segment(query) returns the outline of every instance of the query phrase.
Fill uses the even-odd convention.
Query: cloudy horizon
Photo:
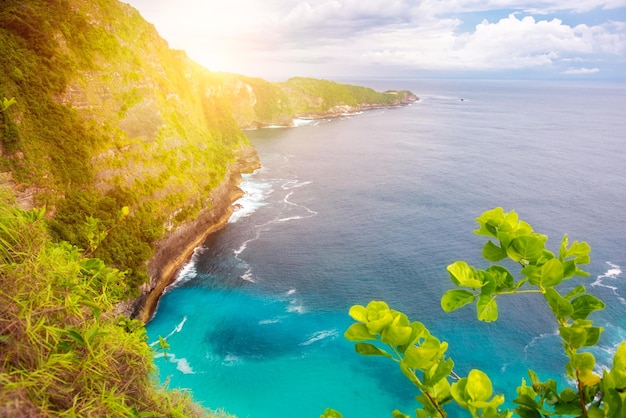
[[[262,2],[249,0],[215,0],[208,3],[200,0],[124,0],[139,11],[145,19],[152,23],[173,48],[185,50],[190,57],[209,69],[272,79],[302,76],[337,78],[346,77],[404,77],[419,78],[442,77],[543,79],[626,80],[626,0],[550,0],[528,1],[493,0],[421,0],[267,0]]]

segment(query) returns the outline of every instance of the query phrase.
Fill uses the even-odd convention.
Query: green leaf
[[[468,378],[464,377],[451,385],[451,394],[454,400],[463,408],[467,408],[468,402],[470,400],[468,395],[466,389],[468,382]]]
[[[559,251],[559,259],[563,262],[567,255],[567,251],[569,244],[568,237],[565,233],[562,239]]]
[[[590,261],[590,256],[589,256],[591,249],[589,245],[585,242],[581,242],[575,241],[567,251],[566,256],[569,257],[573,256],[576,264],[588,264]]]
[[[355,320],[362,323],[366,323],[368,321],[367,316],[367,310],[364,306],[360,305],[355,305],[350,308],[349,313],[350,317],[351,317]]]
[[[383,342],[392,346],[400,346],[408,343],[413,331],[405,314],[396,312],[393,320],[382,332],[381,336]]]
[[[477,277],[483,284],[480,294],[484,295],[490,295],[495,292],[497,283],[495,278],[489,271],[479,270],[475,272]]]
[[[479,235],[491,237],[497,237],[498,228],[504,221],[504,213],[503,208],[497,207],[491,210],[486,211],[478,218],[476,220],[479,224],[479,229],[475,230],[474,232]]]
[[[603,331],[603,328],[599,327],[589,327],[591,328],[587,328],[587,339],[585,342],[584,346],[593,346],[597,344]]]
[[[536,236],[522,236],[513,239],[507,249],[507,253],[510,258],[518,262],[524,260],[532,263],[538,260],[542,256],[544,248],[544,240]]]
[[[537,408],[539,407],[537,403],[534,399],[534,398],[529,395],[525,393],[524,393],[520,395],[515,399],[512,401],[516,404],[525,406],[531,408]]]
[[[573,319],[583,319],[587,318],[589,314],[595,311],[601,310],[605,308],[605,304],[601,300],[594,296],[589,294],[585,294],[574,298],[571,302],[575,312],[571,315]]]
[[[505,268],[498,265],[494,265],[489,267],[486,271],[495,279],[496,285],[496,290],[500,291],[503,290],[509,290],[515,288],[515,280],[512,274]]]
[[[554,413],[560,416],[568,416],[568,417],[572,416],[579,417],[583,416],[582,413],[582,409],[579,403],[575,404],[563,404],[561,403],[554,406]]]
[[[100,320],[101,311],[101,307],[97,304],[93,302],[83,299],[82,298],[79,302],[81,305],[89,307],[96,321]]]
[[[415,321],[410,324],[411,329],[411,333],[410,337],[406,343],[398,346],[397,347],[398,352],[404,353],[407,348],[413,345],[418,342],[422,338],[424,338],[430,334],[424,325],[419,322]]]
[[[359,323],[355,323],[348,328],[344,334],[344,337],[350,341],[355,341],[370,340],[377,338],[371,334],[365,324]]]
[[[498,316],[498,309],[496,300],[495,296],[489,295],[480,295],[478,299],[477,306],[477,316],[479,320],[486,322],[491,322],[497,320]]]
[[[571,360],[572,366],[579,370],[592,370],[595,366],[596,362],[594,356],[590,353],[584,352],[582,353],[578,353],[573,356]]]
[[[571,304],[569,300],[563,297],[553,288],[548,288],[544,296],[548,302],[550,307],[554,314],[559,320],[563,320],[568,317],[573,313],[574,309]]]
[[[454,366],[454,363],[452,359],[448,359],[438,362],[435,367],[432,369],[427,370],[424,374],[424,384],[427,386],[433,386],[442,379],[446,379],[451,373]]]
[[[342,414],[337,411],[330,408],[327,408],[323,414],[319,416],[321,417],[319,418],[342,418]]]
[[[355,348],[356,352],[362,355],[369,356],[382,356],[391,358],[392,356],[388,353],[372,344],[368,343],[356,343]]]
[[[391,311],[386,303],[382,301],[371,301],[365,308],[357,304],[351,308],[349,313],[351,317],[359,322],[365,323],[369,331],[373,335],[380,334],[384,328],[386,328],[393,320],[393,316]]]
[[[514,409],[515,413],[521,418],[542,418],[542,416],[538,411],[533,409],[529,409],[528,407],[521,406]]]
[[[563,326],[559,328],[559,333],[564,342],[571,346],[571,347],[575,349],[579,349],[584,346],[587,339],[587,333],[585,329],[580,327],[569,327]]]
[[[424,339],[423,344],[408,346],[404,354],[405,361],[410,368],[422,370],[428,369],[434,365],[434,364],[445,351],[447,345],[444,346],[436,337],[429,336]]]
[[[507,257],[507,253],[500,246],[496,245],[491,241],[487,241],[483,247],[482,254],[485,259],[490,261],[495,262],[499,261]]]
[[[483,401],[487,401],[492,395],[493,391],[492,384],[488,376],[483,372],[476,369],[472,369],[469,374],[467,382],[466,391],[469,397],[475,402]]]
[[[422,383],[416,375],[412,368],[408,363],[407,365],[406,359],[402,359],[404,360],[400,360],[399,365],[402,372],[416,387],[420,388],[424,387]]]
[[[85,344],[85,340],[83,339],[82,335],[75,330],[68,330],[67,333],[67,335],[80,344],[83,345]]]
[[[402,413],[398,410],[394,410],[392,413],[392,418],[411,418],[410,416]]]
[[[541,282],[541,277],[542,271],[541,267],[533,265],[528,265],[521,270],[521,273],[528,278],[528,282],[532,285],[536,286],[540,286]]]
[[[444,312],[450,312],[460,308],[468,304],[473,302],[475,298],[474,294],[469,291],[460,289],[451,289],[444,293],[441,300],[441,306]]]
[[[585,287],[583,285],[579,285],[577,286],[566,294],[565,297],[565,298],[570,299],[581,294],[584,294],[586,291]]]
[[[572,260],[567,260],[563,262],[564,276],[565,279],[570,278],[576,274],[577,268],[575,262]]]
[[[616,351],[614,356],[612,369],[609,373],[615,383],[615,387],[621,389],[626,388],[626,342],[621,342]]]
[[[476,276],[473,268],[469,266],[466,262],[462,261],[458,261],[446,267],[449,273],[452,281],[455,285],[460,286],[467,287],[475,289],[482,287],[482,283]]]
[[[554,258],[544,264],[541,269],[541,286],[543,289],[555,286],[561,283],[563,279],[563,265],[558,259]]]

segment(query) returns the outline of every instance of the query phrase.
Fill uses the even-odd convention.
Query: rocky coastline
[[[174,282],[181,267],[189,261],[195,249],[211,234],[222,228],[228,221],[234,209],[233,203],[244,194],[238,186],[242,179],[241,174],[251,173],[262,166],[255,148],[251,144],[238,149],[234,162],[229,165],[226,175],[220,186],[213,190],[210,197],[211,207],[201,212],[195,220],[181,225],[157,243],[154,255],[147,263],[149,279],[140,289],[140,296],[119,306],[117,311],[130,317],[139,319],[145,323],[149,322],[155,311],[159,300],[165,289]],[[374,104],[362,104],[355,107],[344,105],[334,107],[323,112],[315,112],[299,115],[295,119],[331,119],[375,109],[401,107],[420,100],[413,93],[403,93],[397,101],[390,105]],[[257,129],[265,127],[262,123],[246,129]],[[284,127],[294,126],[293,120]]]
[[[352,106],[343,104],[334,106],[324,111],[314,111],[298,114],[287,123],[273,123],[272,126],[287,127],[295,127],[295,120],[310,120],[335,119],[347,116],[357,115],[363,112],[378,109],[389,109],[406,106],[412,103],[419,101],[419,97],[412,93],[407,91],[400,92],[391,92],[398,95],[398,99],[390,104],[372,103],[363,103],[356,106]],[[269,126],[256,121],[250,126],[245,127],[248,129],[256,129]]]
[[[181,225],[164,238],[157,242],[154,254],[147,264],[149,279],[140,289],[140,296],[118,306],[117,312],[147,323],[152,318],[163,291],[174,282],[180,269],[191,257],[195,248],[201,244],[209,235],[223,227],[228,221],[234,209],[233,203],[244,194],[238,186],[242,179],[241,174],[251,173],[260,167],[260,162],[255,148],[249,144],[238,149],[235,161],[229,165],[226,175],[220,186],[213,190],[210,197],[212,206],[201,212],[195,220]]]

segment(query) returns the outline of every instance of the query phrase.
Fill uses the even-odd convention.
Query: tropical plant
[[[559,390],[554,379],[542,382],[534,371],[528,370],[530,385],[523,379],[518,389],[513,411],[500,409],[506,399],[500,394],[494,394],[491,380],[483,371],[474,369],[464,378],[453,372],[454,361],[446,356],[448,345],[431,334],[423,323],[410,321],[404,313],[391,309],[384,301],[372,301],[366,306],[354,305],[348,314],[356,321],[345,333],[347,340],[354,341],[357,354],[385,357],[397,363],[405,376],[415,385],[420,394],[415,398],[423,406],[415,411],[418,418],[448,416],[444,406],[452,402],[469,412],[472,417],[501,418],[517,415],[523,418],[538,418],[551,416],[600,417],[620,418],[626,416],[626,341],[617,348],[611,369],[597,370],[595,356],[584,349],[598,344],[603,329],[592,322],[589,315],[604,308],[605,304],[595,296],[588,293],[584,285],[562,286],[575,276],[584,277],[590,275],[579,267],[590,262],[590,246],[584,242],[569,243],[568,236],[564,236],[556,253],[546,249],[547,236],[536,232],[513,211],[506,213],[499,207],[483,213],[477,220],[479,227],[474,233],[488,238],[482,249],[483,258],[492,263],[507,259],[520,266],[520,277],[516,278],[506,267],[494,264],[484,270],[471,267],[464,261],[457,261],[446,267],[455,288],[445,292],[441,300],[443,311],[450,312],[475,302],[478,321],[490,322],[498,319],[498,297],[532,292],[543,298],[553,314],[568,362],[565,366],[565,374],[574,386]],[[393,418],[409,417],[398,411],[393,411]],[[327,410],[323,416],[336,416],[337,411]]]
[[[84,252],[67,242],[52,242],[47,231],[43,209],[23,211],[8,199],[11,193],[0,187],[0,417],[53,416],[105,416],[128,417],[168,416],[172,417],[207,416],[223,417],[221,413],[215,415],[193,403],[189,395],[181,392],[171,392],[157,386],[152,349],[148,346],[144,323],[115,314],[115,306],[126,294],[124,272],[108,267],[101,259],[87,257]],[[123,208],[120,217],[127,212]]]

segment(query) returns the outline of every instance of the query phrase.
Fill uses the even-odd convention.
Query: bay
[[[450,343],[449,353],[461,375],[476,367],[488,372],[498,390],[511,400],[528,367],[561,382],[565,362],[554,322],[541,300],[530,295],[501,299],[499,321],[490,324],[478,323],[473,307],[445,315],[438,304],[441,296],[451,285],[445,266],[460,259],[485,268],[480,256],[483,240],[472,233],[477,215],[496,206],[515,211],[536,229],[549,236],[548,246],[556,251],[563,235],[590,243],[593,257],[584,284],[609,305],[607,309],[593,318],[606,329],[596,354],[606,365],[618,342],[626,339],[626,305],[622,266],[626,266],[626,215],[625,119],[626,89],[625,85],[474,80],[357,80],[353,83],[380,89],[411,89],[421,100],[408,107],[374,110],[336,120],[304,121],[296,128],[250,131],[249,137],[258,150],[264,168],[245,178],[242,187],[246,194],[228,225],[201,245],[174,285],[166,292],[147,331],[152,342],[166,336],[170,347],[167,358],[157,355],[158,375],[172,387],[190,388],[195,399],[212,408],[222,408],[241,417],[318,417],[328,406],[348,417],[388,417],[394,408],[410,414],[416,408],[415,391],[391,361],[358,356],[342,334],[350,323],[348,307],[381,299],[425,324],[437,337]]]

